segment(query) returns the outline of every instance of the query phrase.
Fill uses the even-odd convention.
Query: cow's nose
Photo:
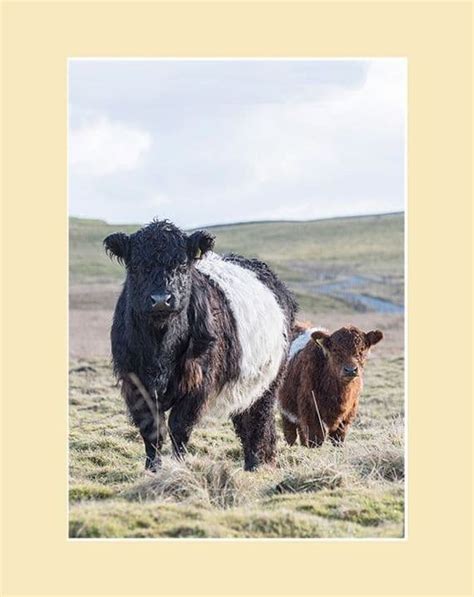
[[[152,294],[151,297],[152,308],[155,310],[159,310],[164,311],[171,310],[172,306],[172,295],[168,293],[162,293],[160,294]]]
[[[357,376],[358,372],[358,370],[357,366],[347,365],[346,364],[343,368],[344,372],[345,375],[352,376]]]

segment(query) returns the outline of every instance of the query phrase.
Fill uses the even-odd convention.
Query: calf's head
[[[323,331],[318,330],[313,332],[311,336],[313,341],[321,348],[328,363],[332,373],[341,380],[346,383],[362,375],[365,362],[371,347],[379,342],[383,337],[383,333],[379,330],[370,331],[366,333],[354,326],[341,328],[330,335]]]
[[[115,233],[108,236],[104,241],[106,252],[114,257],[126,267],[127,275],[126,281],[127,295],[135,312],[152,320],[154,324],[160,326],[188,306],[191,288],[191,276],[194,265],[214,244],[214,237],[206,232],[200,231],[188,235],[168,221],[155,220],[133,234]]]

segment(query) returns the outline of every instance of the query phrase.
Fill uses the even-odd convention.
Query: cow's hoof
[[[260,463],[257,459],[258,458],[253,458],[246,460],[244,466],[244,470],[250,472],[255,471],[258,467]]]
[[[145,471],[149,473],[156,473],[159,468],[161,468],[161,458],[158,457],[152,460],[147,457],[145,461]]]

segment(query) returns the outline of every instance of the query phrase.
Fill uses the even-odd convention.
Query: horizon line
[[[189,227],[183,227],[184,230],[192,230],[212,228],[219,228],[237,226],[261,224],[275,224],[277,223],[298,224],[341,219],[352,219],[405,214],[405,209],[395,211],[371,213],[367,214],[360,214],[333,216],[304,219],[279,219],[245,220],[223,223],[208,224]],[[111,223],[105,219],[99,218],[76,216],[69,213],[68,218],[81,220],[98,221],[103,222],[110,226],[145,226],[146,223],[129,222]]]

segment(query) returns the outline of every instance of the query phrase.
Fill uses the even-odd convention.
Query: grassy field
[[[192,435],[186,462],[178,464],[171,456],[168,440],[162,469],[155,475],[144,474],[143,449],[139,434],[128,422],[120,394],[111,373],[108,334],[114,304],[124,271],[105,257],[100,242],[111,230],[133,230],[137,227],[108,226],[105,222],[71,219],[70,226],[70,513],[70,537],[270,537],[402,537],[404,532],[404,462],[403,315],[370,310],[337,295],[318,291],[324,285],[358,277],[353,291],[403,305],[403,218],[401,214],[314,222],[247,224],[214,228],[218,251],[234,251],[268,260],[298,294],[302,308],[302,317],[330,328],[352,322],[365,329],[379,327],[386,334],[368,364],[359,415],[343,449],[326,444],[321,449],[287,448],[280,433],[276,467],[265,467],[254,473],[244,473],[240,446],[229,422],[206,417]]]

